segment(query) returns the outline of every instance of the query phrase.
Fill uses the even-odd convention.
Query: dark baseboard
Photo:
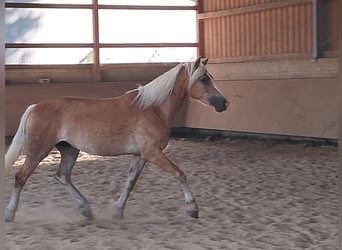
[[[192,128],[178,127],[172,128],[171,137],[176,138],[184,138],[205,139],[209,139],[214,140],[222,138],[241,139],[269,140],[276,141],[282,141],[303,143],[324,144],[335,145],[339,144],[337,139],[323,138],[299,136],[285,135],[269,134],[248,132],[217,130],[197,128]]]

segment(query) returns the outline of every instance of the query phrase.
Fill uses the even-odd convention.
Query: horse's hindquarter
[[[35,151],[39,150],[38,147],[49,148],[61,141],[65,141],[77,148],[83,151],[94,154],[105,155],[113,155],[125,153],[135,153],[137,149],[132,135],[130,126],[134,123],[134,115],[128,118],[128,114],[132,114],[132,107],[128,98],[108,99],[92,99],[67,97],[65,98],[58,98],[42,102],[36,105],[30,114],[26,128],[28,147]]]

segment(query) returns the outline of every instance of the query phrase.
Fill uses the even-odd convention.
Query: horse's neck
[[[185,69],[183,69],[178,76],[173,90],[170,96],[169,95],[160,107],[160,110],[162,114],[165,118],[167,122],[171,125],[174,116],[177,111],[179,110],[187,95],[187,88],[189,80],[189,78]]]

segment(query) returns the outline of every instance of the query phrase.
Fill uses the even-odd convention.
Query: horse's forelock
[[[193,69],[194,66],[193,65],[191,71],[190,83],[189,81],[190,86],[195,82],[202,76],[207,74],[207,69],[205,64],[201,63],[200,63],[197,68]]]

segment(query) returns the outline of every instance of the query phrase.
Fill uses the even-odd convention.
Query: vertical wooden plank
[[[207,39],[206,37],[208,36],[207,31],[207,22],[206,20],[202,20],[203,34],[202,39],[203,37],[203,49],[202,54],[198,54],[201,56],[206,56],[210,54],[208,54],[207,45],[208,47],[207,43]]]
[[[210,56],[211,54],[213,58],[216,58],[215,51],[216,48],[214,47],[216,46],[214,34],[215,34],[214,29],[215,25],[214,24],[214,20],[212,19],[207,20],[209,21],[209,29],[208,31],[210,35],[209,36],[209,43],[208,43],[210,46],[209,50],[210,52]]]
[[[294,39],[295,43],[294,48],[294,53],[299,53],[300,43],[300,32],[302,24],[300,22],[300,14],[298,5],[294,6],[294,22],[296,25],[294,27]]]
[[[221,18],[216,18],[215,32],[216,48],[216,58],[221,58],[222,56],[222,49],[223,45],[221,41],[222,34],[221,33],[222,21],[221,23],[222,18],[220,17]]]
[[[226,0],[225,3],[225,9],[230,9],[231,7],[231,1],[230,0]]]
[[[245,55],[247,56],[252,55],[251,47],[251,43],[253,42],[251,37],[253,32],[251,29],[251,22],[250,24],[251,15],[254,13],[248,13],[244,15],[245,21],[245,29],[246,33],[245,40]]]
[[[240,23],[240,30],[239,28],[240,35],[240,39],[239,43],[240,51],[239,56],[245,56],[246,44],[246,36],[245,19],[245,14],[241,14],[239,15]]]
[[[282,53],[287,54],[289,54],[288,40],[289,32],[289,23],[288,12],[288,8],[282,8],[282,24],[281,28],[282,34]]]
[[[255,30],[254,28],[255,36],[255,55],[260,55],[261,53],[261,42],[262,44],[261,37],[261,17],[260,12],[256,12],[255,15],[255,25],[254,23]]]
[[[212,46],[210,38],[211,38],[210,21],[210,19],[206,19],[208,20],[204,20],[205,26],[205,36],[204,34],[205,42],[205,56],[210,56],[208,55],[212,56],[211,46],[212,48]]]
[[[213,44],[214,44],[213,48],[214,58],[219,58],[219,53],[220,49],[219,38],[218,30],[220,29],[218,18],[214,18],[212,23],[213,37]]]
[[[282,19],[283,12],[283,8],[279,8],[277,9],[276,10],[276,17],[277,21],[276,34],[276,39],[277,49],[276,53],[278,54],[282,54],[283,52],[283,32],[282,34],[283,26],[282,22],[283,18]]]
[[[236,44],[237,42],[237,17],[238,16],[235,15],[231,16],[232,23],[231,26],[232,33],[231,34],[232,38],[231,39],[232,43],[231,44],[231,52],[233,57],[236,56],[237,56]]]
[[[221,55],[219,55],[223,58],[226,58],[227,56],[227,27],[226,23],[227,17],[221,17],[221,21],[220,19],[221,25],[221,45],[220,43],[221,49]]]
[[[225,0],[220,0],[219,6],[219,10],[224,10],[224,8]]]
[[[265,12],[265,55],[269,55],[271,52],[271,45],[270,47],[271,41],[271,28],[270,11],[268,10],[266,11]]]
[[[228,0],[224,0],[224,4],[223,7],[225,10],[229,8],[229,3],[228,5],[229,1]]]
[[[266,16],[265,11],[261,11],[263,12],[260,12],[260,19],[261,23],[260,21],[261,37],[261,55],[265,55],[266,53],[266,19],[265,21]]]
[[[94,59],[93,66],[93,81],[96,82],[100,82],[101,80],[100,64],[99,47],[99,23],[98,0],[92,0],[93,6],[92,12],[93,20],[93,55]]]
[[[312,28],[313,30],[312,21],[312,4],[307,4],[306,7],[306,22],[308,26],[306,30],[306,38],[307,36],[306,45],[306,51],[304,52],[308,53],[312,52],[313,45],[312,42],[312,35],[313,37]]]
[[[256,18],[256,13],[252,13],[249,15],[248,26],[250,27],[248,27],[250,35],[249,38],[250,39],[248,48],[247,50],[250,55],[256,55],[256,21],[255,16]]]
[[[293,53],[294,53],[294,36],[295,24],[293,15],[294,11],[294,7],[293,6],[289,6],[288,9],[288,18],[289,23],[288,30],[288,44],[289,50],[288,50],[290,54]]]
[[[238,0],[232,0],[232,8],[236,8],[238,5]]]
[[[278,23],[277,22],[276,10],[275,9],[271,9],[273,10],[270,10],[270,24],[271,28],[270,41],[270,54],[276,54],[277,52],[277,42],[276,44],[277,38],[276,40],[277,31],[276,31]]]
[[[226,53],[227,58],[232,56],[232,25],[231,18],[233,17],[230,16],[226,17],[227,34]]]
[[[305,53],[306,49],[306,41],[307,37],[305,36],[307,27],[308,26],[306,22],[306,17],[307,13],[306,12],[305,5],[301,4],[303,5],[297,6],[299,7],[300,19],[300,24],[301,24],[300,28],[301,28],[299,32],[300,36],[300,49],[299,47],[300,53]]]
[[[241,34],[243,33],[242,31],[241,18],[240,16],[242,15],[236,15],[236,34],[235,32],[236,36],[236,56],[241,56]]]

